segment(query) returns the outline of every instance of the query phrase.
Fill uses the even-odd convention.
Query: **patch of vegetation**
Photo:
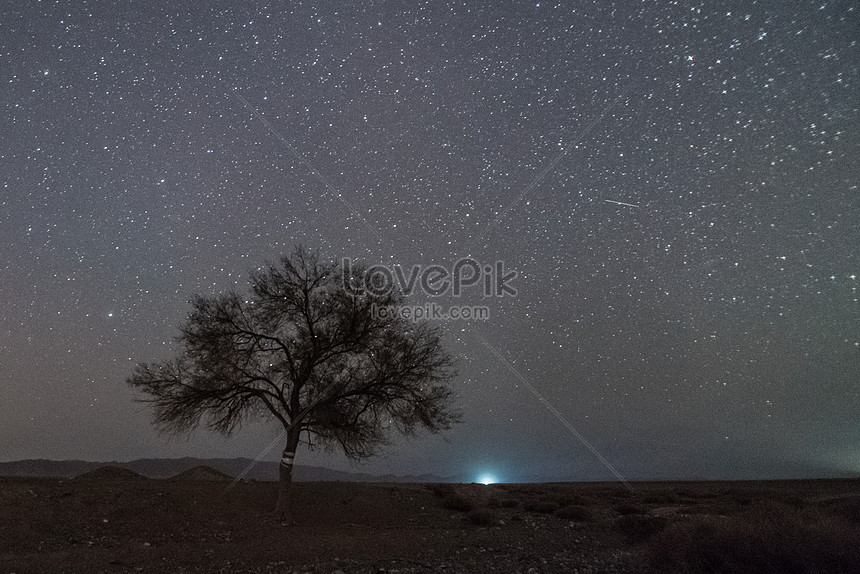
[[[494,497],[488,500],[487,505],[491,508],[515,508],[519,506],[519,501],[515,498],[508,497],[504,498]]]
[[[453,485],[449,484],[431,484],[426,486],[435,496],[442,497],[452,494],[454,491]]]
[[[827,511],[848,521],[856,524],[860,524],[860,495],[850,495],[828,500],[823,504]]]
[[[732,518],[713,519],[699,518],[670,525],[652,537],[648,543],[648,552],[652,565],[659,570],[690,574],[755,572],[763,574],[791,573],[808,574],[827,572],[833,574],[856,572],[860,559],[860,547],[855,543],[860,537],[860,528],[856,525],[836,517],[804,511],[782,504],[769,503],[758,505]]]
[[[528,485],[501,485],[506,489],[515,494],[531,496],[538,495],[542,494],[543,492],[539,487]]]
[[[474,503],[469,499],[462,495],[455,492],[452,492],[442,497],[442,506],[447,509],[464,512],[468,512],[474,509]]]
[[[470,523],[481,526],[489,526],[498,524],[498,517],[494,512],[488,509],[473,509],[465,516]]]
[[[629,498],[633,497],[633,493],[630,490],[621,488],[617,488],[612,490],[611,495],[616,498]]]
[[[797,495],[789,493],[784,493],[779,496],[774,498],[774,500],[782,504],[796,508],[805,508],[807,505],[807,501],[803,498]]]
[[[640,514],[627,514],[619,517],[612,523],[612,529],[625,535],[629,542],[635,544],[642,543],[668,526],[668,520],[662,517]]]
[[[589,508],[579,505],[567,505],[555,511],[555,516],[563,519],[584,522],[591,521],[593,518],[593,513]]]
[[[550,514],[554,513],[558,507],[556,503],[544,500],[536,499],[527,499],[522,504],[522,508],[527,511],[537,513]]]
[[[433,484],[426,487],[437,497],[441,499],[441,504],[443,508],[464,512],[468,512],[474,509],[475,505],[470,499],[458,492],[454,485],[450,484]]]
[[[615,506],[613,508],[616,512],[622,515],[647,514],[646,510],[633,504],[627,503],[623,503]]]
[[[693,515],[729,516],[734,515],[746,510],[742,507],[730,502],[714,502],[712,503],[705,503],[701,505],[689,505],[684,508],[684,514]]]
[[[728,489],[724,489],[720,492],[713,489],[691,488],[687,487],[677,489],[677,495],[684,498],[699,499],[710,499],[717,498],[721,493],[726,494],[737,495],[738,493],[734,490]]]
[[[556,500],[557,504],[560,508],[573,505],[584,506],[588,506],[590,501],[584,497],[576,494],[572,495],[565,495],[559,496]]]
[[[646,504],[674,504],[678,502],[678,497],[669,492],[654,492],[646,495],[642,498],[642,502]]]

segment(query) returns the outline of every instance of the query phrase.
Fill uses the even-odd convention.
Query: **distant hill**
[[[170,480],[181,481],[231,481],[234,479],[227,474],[205,465],[202,465],[191,468],[172,477]]]
[[[127,480],[148,480],[145,476],[128,469],[114,466],[102,466],[75,476],[74,480],[96,481]]]
[[[232,477],[240,477],[245,480],[274,481],[278,479],[278,463],[274,461],[255,462],[248,458],[216,459],[180,458],[176,459],[140,459],[128,462],[94,462],[75,460],[54,461],[42,459],[0,462],[0,477],[39,477],[72,478],[105,466],[128,470],[148,478],[164,479],[173,478],[196,467],[207,467],[212,471]],[[669,481],[700,480],[736,480],[836,478],[840,477],[859,478],[860,473],[836,473],[832,470],[799,463],[784,463],[780,465],[772,464],[766,468],[751,467],[733,476],[727,476],[721,473],[680,476],[626,476],[629,481],[648,480]],[[378,475],[356,472],[343,472],[322,467],[297,465],[294,469],[293,478],[299,482],[389,482],[412,483],[468,483],[477,480],[477,474],[465,473],[444,477],[429,474],[419,475]],[[576,476],[554,473],[541,474],[537,473],[504,474],[501,478],[508,483],[580,482],[609,480],[606,471],[598,466],[591,468],[580,468]]]
[[[0,462],[0,476],[68,478],[78,477],[104,467],[127,470],[147,478],[179,478],[179,475],[197,467],[207,467],[210,471],[224,475],[230,480],[241,475],[243,479],[250,480],[273,481],[278,479],[278,462],[264,461],[254,464],[253,460],[247,458],[215,459],[180,458],[178,459],[140,459],[128,462],[95,462],[75,460],[56,461],[41,459]],[[355,482],[445,482],[450,480],[434,475],[406,476],[386,475],[381,476],[364,473],[337,471],[323,467],[296,465],[293,475],[295,481],[302,482],[330,481]]]

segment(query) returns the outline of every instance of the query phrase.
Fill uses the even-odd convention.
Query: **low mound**
[[[230,476],[209,466],[201,465],[189,469],[172,477],[171,480],[190,481],[230,481],[234,479]]]
[[[146,477],[128,469],[112,466],[103,466],[76,476],[74,480],[97,480],[102,481],[117,480],[121,481],[126,480],[146,480]]]
[[[860,524],[860,495],[848,495],[825,500],[823,504],[826,509],[832,513],[838,515],[847,520]]]

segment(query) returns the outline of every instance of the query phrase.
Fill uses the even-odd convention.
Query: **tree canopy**
[[[248,295],[232,291],[218,295],[196,295],[191,302],[192,310],[180,331],[181,354],[161,363],[139,364],[127,382],[144,394],[140,400],[151,404],[156,425],[167,434],[183,433],[202,425],[228,435],[249,418],[267,414],[278,420],[288,432],[287,451],[294,452],[299,441],[330,448],[338,445],[349,458],[359,460],[373,455],[392,429],[408,435],[421,428],[437,433],[457,421],[450,382],[454,375],[452,357],[442,346],[440,328],[425,322],[409,322],[392,313],[377,313],[378,309],[403,305],[404,295],[396,291],[379,292],[352,288],[364,281],[365,266],[351,266],[346,272],[335,262],[322,261],[318,253],[299,248],[290,254],[251,273]]]

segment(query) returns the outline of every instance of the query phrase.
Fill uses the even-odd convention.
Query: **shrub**
[[[508,497],[504,498],[500,498],[494,496],[487,500],[486,505],[491,508],[515,508],[519,505],[519,501],[517,499]]]
[[[555,512],[555,516],[563,519],[583,522],[593,520],[593,514],[591,510],[581,505],[568,505],[559,509]]]
[[[677,488],[675,492],[677,495],[684,498],[697,499],[712,499],[717,497],[721,494],[726,495],[738,496],[738,492],[734,489],[722,489],[722,491],[718,491],[710,488],[705,488],[699,487],[695,488],[687,487]]]
[[[442,497],[449,495],[454,493],[454,489],[452,485],[448,484],[432,484],[427,487],[432,491],[435,496]]]
[[[428,487],[436,496],[442,499],[441,503],[444,508],[458,511],[467,512],[473,509],[474,505],[472,501],[458,492],[452,484],[433,484]]]
[[[442,506],[447,509],[465,512],[473,510],[474,506],[473,502],[467,498],[453,491],[442,497]]]
[[[827,511],[850,522],[860,524],[860,495],[850,495],[828,500],[824,505]]]
[[[588,500],[582,496],[574,494],[576,495],[565,495],[559,496],[556,500],[558,507],[564,507],[572,505],[587,506]]]
[[[553,513],[557,509],[557,505],[555,503],[542,500],[533,499],[529,499],[523,502],[523,509],[530,512],[549,514]]]
[[[785,494],[775,498],[779,503],[796,508],[805,508],[807,505],[807,501],[803,498],[799,496],[792,494]]]
[[[488,509],[473,509],[467,515],[467,520],[473,524],[483,526],[490,526],[498,523],[498,519],[495,513]]]
[[[860,547],[855,543],[860,537],[860,528],[835,517],[806,512],[783,505],[768,503],[756,506],[739,515],[730,518],[712,519],[699,518],[673,524],[653,536],[648,543],[648,552],[652,565],[659,570],[691,574],[756,572],[763,574],[789,573],[806,574],[825,572],[836,574],[855,572],[860,561]]]
[[[612,529],[626,535],[629,542],[637,544],[645,541],[662,530],[667,527],[668,521],[663,517],[654,516],[639,514],[627,514],[619,517],[613,522]]]
[[[616,505],[613,509],[617,512],[622,515],[646,514],[645,510],[639,507],[632,504],[626,503]]]
[[[656,493],[651,493],[642,498],[642,502],[648,504],[673,504],[678,502],[678,497],[671,493],[667,492],[654,492]]]
[[[739,506],[730,502],[715,502],[713,503],[706,503],[700,506],[685,506],[684,510],[684,514],[691,515],[708,515],[729,516],[748,511],[745,507]]]

